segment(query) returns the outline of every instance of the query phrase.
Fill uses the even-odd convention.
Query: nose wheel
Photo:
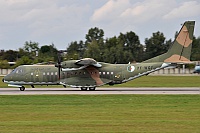
[[[20,91],[24,91],[25,89],[25,87],[23,85],[21,88],[20,86]]]

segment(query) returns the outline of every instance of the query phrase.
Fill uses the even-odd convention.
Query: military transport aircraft
[[[171,48],[167,52],[163,54],[147,60],[140,63],[132,64],[111,64],[102,62],[98,62],[91,58],[86,58],[78,60],[72,60],[60,62],[60,61],[55,65],[23,65],[16,68],[9,74],[3,78],[3,82],[7,83],[10,86],[19,87],[21,91],[24,91],[25,89],[24,85],[31,85],[34,89],[34,85],[63,85],[64,87],[68,86],[81,88],[81,90],[95,90],[96,87],[101,86],[107,84],[111,85],[124,83],[129,81],[162,69],[173,66],[180,63],[191,63],[190,59],[195,21],[186,21],[183,25],[178,35],[174,41]]]

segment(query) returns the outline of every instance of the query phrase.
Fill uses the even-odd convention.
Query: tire
[[[21,88],[20,86],[20,91],[24,91],[25,89],[25,87],[23,85]]]
[[[81,87],[82,92],[83,91],[87,91],[88,88],[86,87]]]
[[[96,88],[94,87],[89,87],[90,92],[91,91],[95,91]]]

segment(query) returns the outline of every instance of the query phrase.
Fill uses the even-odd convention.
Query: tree
[[[18,54],[17,59],[18,59],[24,56],[29,56],[30,55],[29,52],[25,51],[23,48],[19,48],[18,50]]]
[[[57,52],[58,52],[54,45],[55,44],[50,44],[52,45],[45,45],[41,46],[40,50],[39,48],[38,60],[37,58],[37,63],[44,62],[55,61],[53,62],[57,61],[58,56],[57,58]]]
[[[9,65],[7,60],[0,60],[0,68],[2,69],[6,69],[10,67],[10,65]]]
[[[28,52],[32,52],[31,53],[39,50],[39,45],[38,47],[39,43],[30,41],[28,42],[27,40],[24,45],[24,50]]]
[[[85,49],[86,49],[85,44],[84,45],[83,41],[79,41],[79,43],[76,41],[73,42],[72,41],[67,49],[67,54],[66,58],[69,59],[79,59],[83,57]]]
[[[153,36],[148,39],[148,38],[145,39],[145,43],[146,51],[145,50],[146,54],[145,52],[146,56],[146,59],[151,58],[164,53],[167,51],[168,47],[169,46],[166,46],[164,34],[158,31],[159,32],[153,33]],[[169,44],[169,43],[170,42],[166,43]]]
[[[97,43],[101,42],[104,36],[104,31],[103,30],[96,27],[94,28],[89,29],[88,34],[87,33],[85,39],[86,37],[86,44],[89,43],[90,43],[95,40],[97,41]]]
[[[193,39],[193,42],[191,54],[191,60],[196,61],[200,61],[200,37],[196,38],[195,36]]]
[[[100,61],[101,59],[101,53],[100,55],[101,51],[98,44],[96,40],[94,40],[90,43],[89,43],[85,52],[84,57],[88,57],[93,58],[96,60]]]
[[[27,56],[34,61],[32,62],[35,63],[37,62],[36,59],[37,54],[39,49],[39,45],[38,47],[39,43],[30,41],[28,41],[30,42],[26,41],[23,48],[24,50],[25,51],[29,53]]]
[[[20,65],[27,65],[32,64],[32,60],[27,56],[23,56],[23,57],[19,59],[16,63],[15,67],[19,66]]]
[[[101,51],[103,59],[103,61],[109,62],[112,63],[126,63],[131,62],[135,59],[133,59],[133,55],[130,49],[126,49],[125,44],[124,46],[125,42],[123,35],[124,37],[124,34],[119,34],[121,35],[117,38],[118,37],[114,37],[107,39],[106,39],[104,47],[105,49],[102,51]]]
[[[7,50],[6,52],[5,50],[3,54],[2,52],[2,57],[1,58],[2,60],[6,60],[10,62],[12,62],[16,61],[18,56],[18,52],[16,51],[11,50]]]
[[[131,54],[132,59],[130,60],[133,61],[142,61],[143,57],[143,46],[144,45],[140,44],[139,38],[134,32],[130,31],[131,32],[128,32],[125,34],[120,33],[119,38],[118,36],[119,42],[123,47],[123,51],[126,51],[126,54],[128,50]],[[129,58],[131,57],[128,57],[128,55],[130,55],[129,53],[127,56],[128,59]]]

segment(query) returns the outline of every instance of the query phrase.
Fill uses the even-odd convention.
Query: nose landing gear
[[[23,85],[21,88],[20,86],[20,91],[24,91],[25,89],[25,87]]]

